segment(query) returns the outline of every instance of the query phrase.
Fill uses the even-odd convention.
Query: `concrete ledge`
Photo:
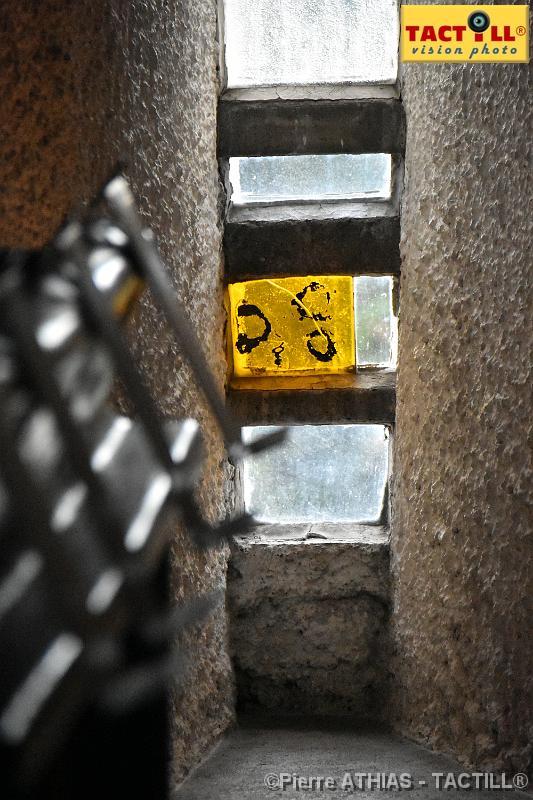
[[[260,86],[225,88],[222,97],[222,101],[233,101],[237,100],[241,102],[260,101],[301,100],[308,101],[329,100],[398,99],[400,95],[400,89],[398,83],[388,84],[322,84],[278,84],[274,86]]]
[[[353,202],[349,204],[286,206],[275,208],[236,208],[231,211],[225,227],[224,241],[225,261],[225,277],[228,282],[265,277],[300,275],[400,274],[400,255],[399,251],[400,225],[398,211],[393,202]]]
[[[252,537],[237,537],[232,543],[228,579],[231,649],[235,669],[240,706],[282,710],[287,713],[349,714],[359,719],[380,718],[386,684],[386,661],[389,584],[388,542],[386,529],[370,525],[316,525],[261,526]]]
[[[315,523],[317,524],[259,525],[252,536],[236,537],[232,540],[228,593],[233,609],[246,611],[265,598],[272,598],[279,602],[282,598],[329,599],[353,598],[360,593],[370,594],[386,603],[388,599],[389,575],[389,550],[387,529],[383,527],[334,523]]]
[[[405,147],[405,122],[402,104],[396,99],[308,100],[292,100],[242,101],[222,97],[219,103],[218,120],[219,157],[347,153],[383,153],[402,154]]]
[[[228,405],[244,425],[280,424],[329,423],[333,420],[337,423],[374,423],[393,424],[395,416],[396,373],[392,371],[368,371],[342,376],[293,379],[276,379],[276,388],[272,389],[273,379],[233,380],[228,395]]]

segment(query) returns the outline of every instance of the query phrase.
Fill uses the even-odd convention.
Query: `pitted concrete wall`
[[[38,247],[44,243],[80,196],[79,147],[81,134],[77,97],[77,80],[72,61],[75,48],[75,35],[73,12],[65,14],[65,3],[60,0],[39,3],[26,1],[18,3],[3,3],[0,12],[0,96],[2,100],[2,118],[0,122],[0,247]]]
[[[128,0],[67,2],[62,1],[5,3],[2,12],[2,138],[0,165],[0,246],[38,246],[48,239],[69,210],[89,199],[120,158],[124,160],[145,217],[154,228],[180,295],[201,338],[204,349],[222,388],[224,367],[218,172],[216,158],[216,3],[212,0]],[[136,355],[166,415],[173,417],[188,413],[200,419],[207,433],[209,456],[200,501],[211,518],[223,516],[230,505],[230,475],[211,418],[199,398],[158,313],[146,296],[132,330]],[[202,631],[190,634],[188,645],[193,669],[183,698],[177,704],[176,760],[178,776],[187,770],[233,719],[232,672],[226,649],[226,616],[220,607]],[[225,585],[226,552],[202,555],[193,551],[184,533],[177,530],[174,549],[175,593],[180,598]]]
[[[533,734],[533,569],[531,451],[532,324],[532,277],[533,189],[530,158],[533,119],[529,65],[488,65],[413,65],[404,70],[403,95],[407,113],[407,177],[403,203],[402,272],[393,534],[396,724],[401,731],[480,768],[531,769]]]

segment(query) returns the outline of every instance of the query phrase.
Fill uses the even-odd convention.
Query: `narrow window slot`
[[[388,200],[391,196],[391,155],[379,154],[345,154],[230,158],[231,201],[235,205],[277,204],[295,202],[326,202],[350,200]]]
[[[382,425],[353,424],[349,425],[305,425],[289,427],[286,442],[272,450],[244,461],[243,478],[245,507],[258,521],[267,523],[330,522],[376,523],[382,520],[388,474],[389,436],[388,428]],[[273,428],[257,426],[243,428],[243,437],[246,442]]]

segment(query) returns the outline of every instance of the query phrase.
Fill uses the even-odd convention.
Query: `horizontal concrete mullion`
[[[323,377],[317,380],[317,385],[304,389],[298,388],[298,381],[292,389],[290,379],[284,379],[284,388],[274,390],[263,388],[259,378],[254,388],[230,388],[228,395],[228,405],[244,425],[328,424],[333,421],[337,424],[364,423],[394,424],[396,397],[394,372],[366,372],[355,374],[351,380],[352,386],[325,388],[329,379]],[[243,380],[238,386],[247,386]]]
[[[222,98],[219,104],[218,121],[219,157],[294,155],[340,153],[389,153],[401,155],[405,147],[405,118],[401,102],[395,99],[239,101]]]
[[[227,221],[224,234],[225,274],[227,282],[265,277],[320,274],[400,274],[400,254],[399,250],[400,230],[399,216],[371,216],[332,218],[327,216],[312,219],[290,218],[272,221],[264,220]]]

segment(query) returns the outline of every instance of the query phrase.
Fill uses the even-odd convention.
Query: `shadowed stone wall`
[[[49,1],[4,3],[0,16],[1,33],[0,78],[3,101],[0,155],[0,246],[38,246],[47,241],[68,211],[89,199],[120,158],[124,161],[146,220],[154,227],[175,285],[200,336],[206,354],[222,388],[225,362],[222,348],[221,245],[218,174],[216,158],[216,3],[212,0],[129,0],[64,2]],[[226,514],[230,504],[230,477],[220,442],[209,415],[191,385],[190,376],[150,299],[144,296],[131,332],[137,358],[166,416],[195,415],[205,428],[208,442],[208,463],[199,501],[212,519]],[[187,643],[193,667],[184,697],[177,702],[175,751],[178,777],[190,768],[233,719],[232,674],[226,651],[226,621],[224,609],[220,607],[201,631],[192,632]],[[173,553],[175,595],[182,598],[225,585],[225,552],[201,555],[193,551],[184,533],[177,529]]]
[[[239,707],[247,711],[267,710],[277,715],[321,715],[347,717],[360,721],[383,719],[387,712],[387,666],[388,656],[389,566],[387,534],[381,527],[321,523],[313,525],[304,524],[260,526],[254,536],[236,537],[233,543],[228,579],[228,601],[231,612],[231,646],[236,672]]]
[[[402,269],[393,534],[392,539],[395,637],[396,725],[403,732],[480,768],[531,770],[533,731],[533,556],[531,494],[532,281],[533,185],[531,179],[532,109],[529,65],[414,65],[404,69],[403,94],[407,116],[406,184],[403,201]]]

